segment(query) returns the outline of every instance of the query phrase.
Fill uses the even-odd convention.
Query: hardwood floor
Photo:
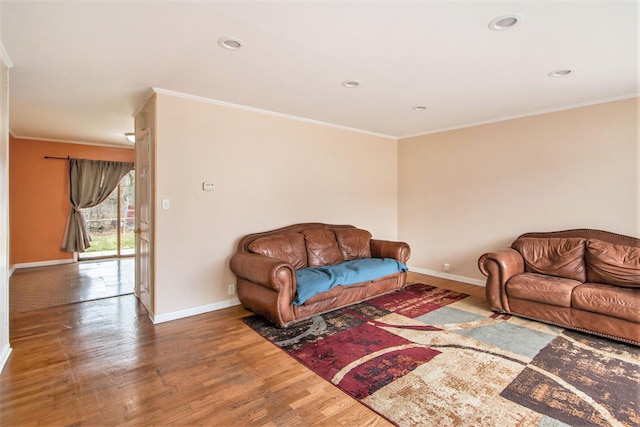
[[[0,425],[220,425],[288,426],[292,425],[363,426],[387,426],[391,424],[310,371],[248,328],[240,319],[250,313],[239,307],[235,307],[156,325],[151,324],[146,313],[133,295],[117,297],[10,315],[12,354],[0,377]],[[409,279],[479,296],[484,295],[484,288],[410,272]]]
[[[81,302],[134,293],[135,258],[131,257],[127,258],[82,261],[68,264],[20,269],[14,272],[10,279],[10,313],[18,313],[78,302]]]

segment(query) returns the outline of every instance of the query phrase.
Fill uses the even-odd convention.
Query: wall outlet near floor
[[[236,286],[235,284],[232,284],[228,285],[228,294],[231,295],[235,295],[236,293]]]
[[[449,272],[451,269],[451,267],[449,263],[444,263],[443,265],[443,269],[445,272]]]

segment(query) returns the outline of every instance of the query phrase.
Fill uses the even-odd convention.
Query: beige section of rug
[[[541,414],[503,398],[500,394],[524,368],[522,364],[515,362],[508,363],[504,358],[472,350],[456,348],[440,348],[442,354],[364,399],[363,402],[392,419],[400,426],[493,426],[538,425],[542,418]]]

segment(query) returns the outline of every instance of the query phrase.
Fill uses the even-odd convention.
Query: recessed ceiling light
[[[559,77],[563,77],[573,73],[574,70],[572,69],[560,69],[551,72],[547,75],[550,77],[556,78]]]
[[[240,49],[243,45],[244,44],[241,40],[234,38],[230,38],[226,37],[218,40],[218,44],[222,47],[227,49],[234,50]]]
[[[342,82],[342,86],[349,88],[354,88],[358,87],[361,83],[361,82],[354,80],[348,80]]]
[[[414,106],[412,109],[415,111],[424,111],[428,109],[428,107],[423,105],[418,105],[420,106]]]
[[[497,31],[509,29],[513,27],[522,19],[521,15],[514,14],[512,15],[507,15],[496,18],[489,23],[489,29]]]
[[[128,133],[124,133],[125,136],[131,143],[135,143],[135,133],[131,132],[126,132]]]

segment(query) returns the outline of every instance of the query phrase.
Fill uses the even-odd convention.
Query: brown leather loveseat
[[[406,243],[372,239],[370,232],[347,225],[333,225],[318,223],[302,223],[270,231],[247,235],[239,241],[236,253],[231,257],[230,266],[237,278],[238,297],[245,307],[282,327],[297,321],[403,288],[406,282],[406,263],[410,255],[410,248]],[[317,282],[317,277],[334,280],[330,289],[313,294],[306,285]],[[373,263],[378,270],[367,270],[361,275],[354,276],[353,266],[358,263],[363,264]],[[347,282],[348,278],[358,280],[368,275],[365,281]],[[334,271],[341,270],[349,278],[340,275]]]
[[[584,229],[542,233],[527,233],[517,238],[509,248],[481,255],[478,262],[479,268],[486,277],[486,296],[489,304],[495,312],[507,313],[640,345],[640,239],[604,231]]]

